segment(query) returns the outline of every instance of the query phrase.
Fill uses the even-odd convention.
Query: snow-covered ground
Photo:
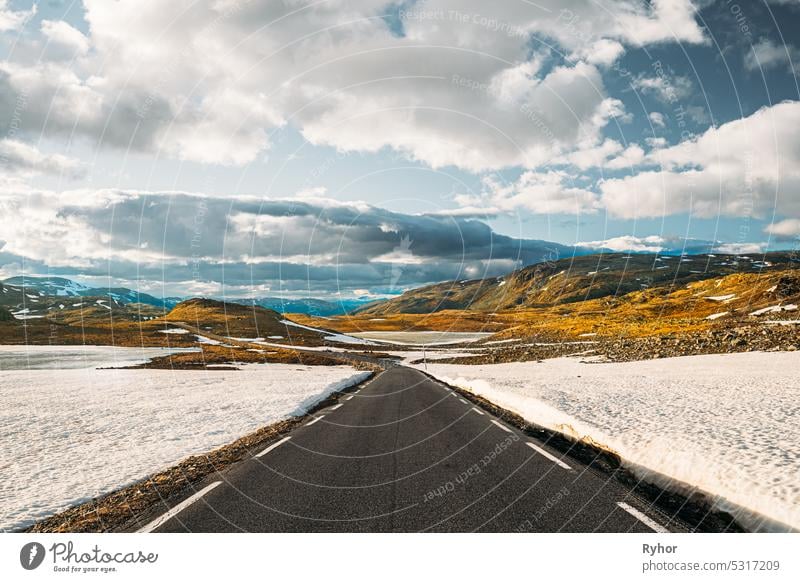
[[[176,353],[199,351],[199,348],[150,348],[83,345],[69,346],[25,345],[0,345],[0,371],[15,370],[64,369],[131,366],[145,363],[154,358]]]
[[[272,364],[243,365],[241,371],[99,370],[92,369],[3,371],[0,375],[0,433],[3,442],[0,451],[0,530],[19,528],[85,500],[130,483],[176,463],[190,455],[206,452],[280,419],[302,413],[330,393],[367,378],[371,372],[357,372],[348,366],[324,367]]]
[[[744,523],[754,528],[781,529],[774,524],[761,524],[761,515],[800,530],[800,411],[799,352],[691,356],[623,363],[582,363],[579,359],[565,358],[534,362],[472,366],[428,363],[427,371],[444,381],[471,390],[537,424],[581,438],[586,437],[617,452],[633,470],[657,482],[669,477],[672,486],[692,485],[719,496],[719,506],[733,511]]]
[[[421,346],[426,345],[445,345],[469,342],[474,342],[492,335],[492,333],[470,332],[424,331],[369,331],[350,334],[363,340],[370,340],[386,344]]]
[[[369,341],[350,335],[330,332],[316,328],[303,325],[287,320],[280,321],[285,325],[299,328],[317,332],[324,334],[328,334],[323,339],[333,342],[349,344],[368,345],[373,345]]]

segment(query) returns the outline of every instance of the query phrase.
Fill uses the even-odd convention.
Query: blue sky
[[[528,261],[590,249],[673,251],[685,248],[745,253],[796,247],[800,233],[800,136],[795,135],[800,116],[800,1],[762,0],[754,2],[669,0],[601,2],[425,2],[224,0],[160,2],[83,0],[34,3],[0,0],[0,216],[9,227],[0,232],[0,275],[60,273],[93,283],[106,280],[170,294],[376,295],[453,277],[497,276]],[[174,232],[203,240],[196,247],[181,245]],[[204,206],[226,217],[211,228]],[[316,244],[322,231],[331,240]]]

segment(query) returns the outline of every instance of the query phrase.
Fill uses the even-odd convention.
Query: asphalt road
[[[142,531],[175,532],[415,532],[419,531],[626,532],[681,531],[682,527],[669,521],[647,502],[615,480],[585,466],[478,409],[448,388],[413,369],[395,366],[334,406],[316,412],[315,417],[283,439],[198,487],[198,492],[150,522]]]

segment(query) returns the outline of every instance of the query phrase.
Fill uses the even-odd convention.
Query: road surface
[[[685,530],[613,478],[593,470],[504,423],[418,371],[400,366],[391,368],[330,407],[317,411],[309,421],[268,447],[199,485],[191,496],[170,508],[163,506],[136,527],[141,531],[174,532],[465,532],[469,531],[534,532],[644,532]]]

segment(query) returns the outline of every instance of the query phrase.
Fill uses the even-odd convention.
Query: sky
[[[122,285],[159,295],[257,296],[380,297],[437,281],[501,276],[519,266],[595,251],[756,253],[798,247],[800,231],[800,0],[536,0],[477,1],[269,0],[0,0],[0,278],[22,274],[66,276],[91,285]]]

